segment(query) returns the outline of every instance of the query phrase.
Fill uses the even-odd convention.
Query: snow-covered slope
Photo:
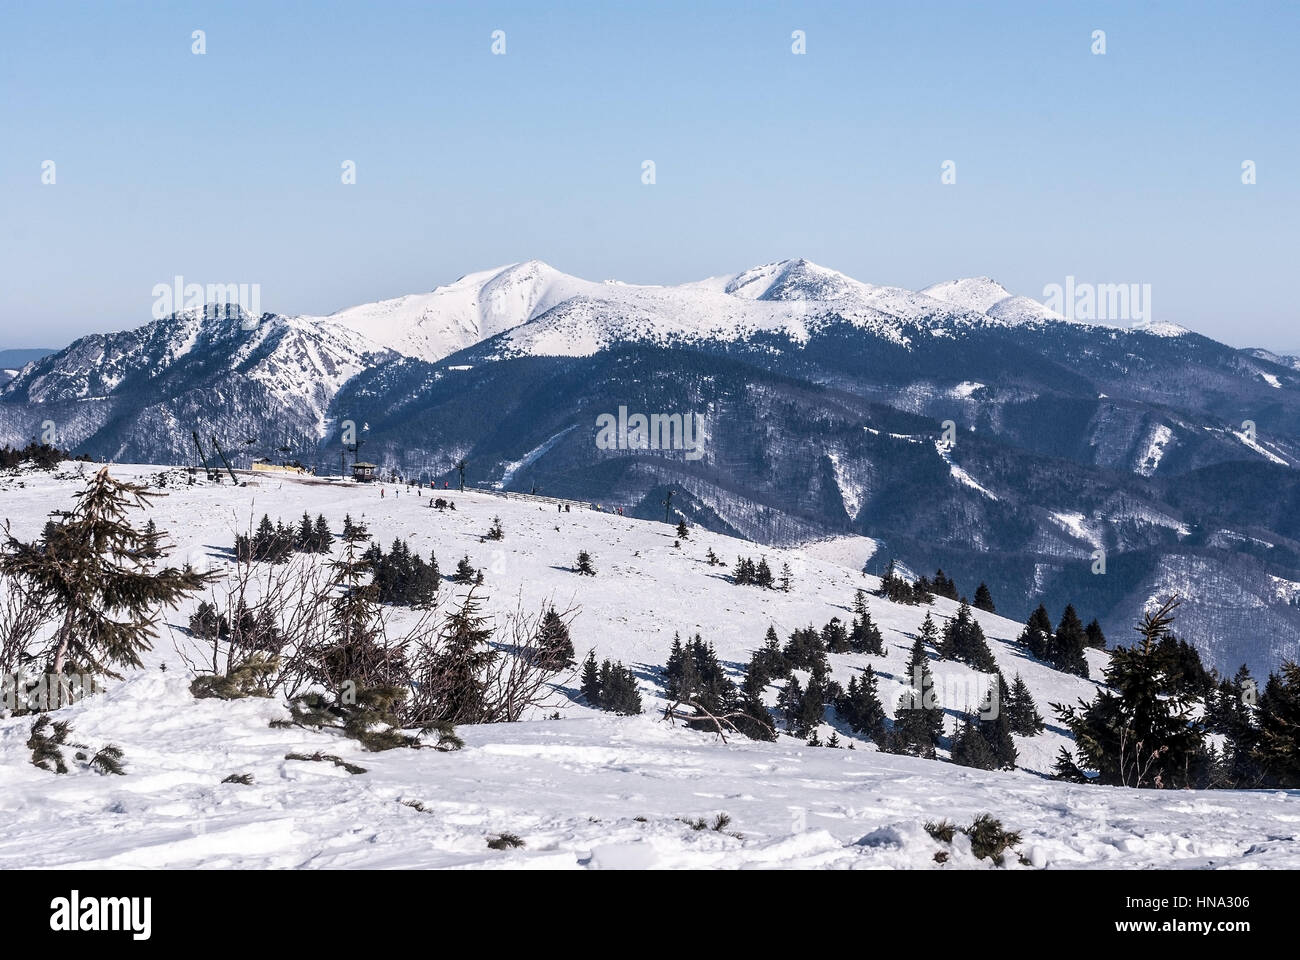
[[[1258,359],[1263,359],[1294,370],[1300,371],[1300,356],[1289,354],[1281,354],[1258,348],[1248,348],[1242,352]]]
[[[63,712],[81,741],[118,743],[125,751],[128,776],[51,775],[28,764],[28,719],[0,719],[0,813],[7,825],[0,865],[108,867],[209,866],[735,866],[750,865],[933,867],[936,844],[922,830],[926,819],[966,821],[988,811],[1025,835],[1022,851],[1034,866],[1295,866],[1296,796],[1278,793],[1162,794],[1062,785],[1041,777],[1066,739],[1055,723],[1037,738],[1017,738],[1022,771],[985,774],[944,763],[883,755],[860,739],[853,750],[815,749],[784,735],[777,743],[730,742],[665,723],[658,674],[675,632],[711,641],[734,678],[770,624],[785,638],[794,628],[848,617],[853,591],[879,583],[860,569],[874,545],[863,539],[818,544],[807,550],[774,550],[698,530],[676,547],[672,527],[582,508],[566,514],[534,499],[451,491],[456,511],[430,511],[427,497],[370,486],[262,477],[242,488],[202,484],[170,490],[150,514],[176,541],[175,556],[217,571],[227,561],[223,547],[254,518],[324,514],[336,532],[345,513],[366,524],[381,543],[401,536],[423,555],[433,548],[446,568],[462,555],[485,569],[490,612],[576,603],[575,647],[626,662],[637,675],[647,712],[621,719],[581,706],[574,679],[559,679],[543,715],[519,724],[460,728],[468,746],[461,752],[406,751],[370,755],[331,735],[267,726],[286,711],[272,701],[196,701],[189,695],[183,657],[190,640],[174,626],[139,670],[98,697]],[[891,713],[902,687],[910,639],[927,609],[941,624],[955,606],[942,598],[928,609],[870,599],[888,649],[885,656],[831,655],[835,677],[843,683],[870,662],[881,677],[881,700]],[[1050,721],[1049,703],[1092,697],[1096,685],[1033,662],[1013,643],[1019,624],[977,612],[1002,671],[1023,676]],[[4,510],[21,538],[35,535],[49,510],[68,505],[78,481],[29,474],[4,480]],[[789,562],[796,581],[790,594],[733,585],[703,558],[709,548],[725,559],[762,552],[774,567]],[[951,711],[971,707],[976,675],[960,664],[932,661],[940,701]],[[334,753],[368,769],[355,777],[327,764],[287,760],[287,752]],[[694,831],[676,818],[730,814],[730,832]],[[511,854],[487,850],[486,838],[501,831],[519,834],[528,846]],[[578,578],[568,569],[581,548],[592,552],[598,576]],[[487,543],[480,538],[495,515],[501,517],[506,539]],[[119,475],[149,479],[158,468],[119,468]],[[220,783],[231,773],[252,773],[253,786]],[[984,867],[959,847],[950,864]],[[192,604],[168,616],[173,625],[186,623]],[[1105,655],[1093,651],[1090,665],[1097,674]]]
[[[529,321],[559,303],[588,294],[600,286],[562,273],[539,261],[530,261],[470,274],[428,293],[411,295],[348,308],[326,317],[309,319],[341,325],[402,354],[434,361]]]
[[[980,313],[987,313],[991,307],[1013,295],[996,281],[987,277],[978,277],[953,280],[935,284],[920,291],[925,295]]]
[[[978,313],[1009,324],[1050,321],[1065,322],[1065,318],[1038,302],[1027,297],[1014,295],[995,280],[987,277],[978,277],[949,281],[935,284],[922,290],[922,294],[963,309]]]

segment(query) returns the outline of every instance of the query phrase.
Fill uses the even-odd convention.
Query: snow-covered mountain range
[[[918,293],[895,287],[867,284],[800,258],[764,265],[737,273],[674,286],[654,286],[581,280],[536,260],[473,274],[430,292],[350,308],[312,322],[346,326],[386,348],[432,363],[460,350],[506,333],[500,350],[508,355],[585,356],[618,341],[635,340],[669,343],[696,340],[733,341],[772,331],[800,340],[832,317],[846,319],[875,335],[902,341],[909,324],[1016,323],[1065,319],[1027,298],[1016,297],[988,277],[939,284]]]
[[[1128,329],[1069,320],[985,277],[942,282],[918,291],[871,284],[797,258],[676,286],[584,281],[535,260],[477,273],[431,291],[349,308],[326,317],[185,313],[117,334],[93,335],[25,366],[0,391],[0,443],[24,443],[53,421],[62,446],[111,459],[161,463],[194,462],[193,434],[216,439],[239,465],[256,456],[297,459],[327,473],[359,455],[405,476],[442,480],[465,457],[471,482],[620,503],[637,516],[660,516],[667,492],[702,525],[774,544],[838,534],[872,535],[914,570],[943,568],[988,583],[1027,612],[1038,600],[1087,599],[1109,629],[1121,628],[1154,592],[1176,588],[1204,606],[1184,627],[1220,669],[1248,660],[1258,672],[1300,652],[1300,389],[1300,372],[1282,356],[1231,348],[1167,322]],[[665,450],[606,450],[595,444],[595,421],[624,407],[633,412],[699,415],[705,439],[698,460]],[[351,419],[360,429],[365,453],[342,451],[340,424]],[[1093,572],[1098,550],[1105,552],[1104,576]]]

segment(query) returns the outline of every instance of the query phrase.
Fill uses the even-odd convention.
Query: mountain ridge
[[[1130,622],[1147,597],[1174,584],[1216,606],[1212,629],[1192,638],[1224,668],[1300,650],[1300,522],[1300,372],[1259,351],[1240,351],[1181,328],[1127,329],[1067,320],[985,276],[942,282],[919,292],[865,283],[797,258],[671,287],[585,281],[534,260],[474,273],[429,292],[347,308],[325,317],[261,315],[212,308],[152,321],[133,331],[92,335],[29,365],[0,390],[0,443],[24,444],[53,421],[61,446],[119,462],[195,463],[193,433],[218,440],[238,466],[253,458],[292,459],[329,474],[362,457],[406,478],[455,483],[454,462],[467,459],[469,482],[525,492],[538,486],[578,498],[621,504],[635,516],[661,516],[667,495],[702,526],[775,544],[843,534],[871,536],[911,569],[949,568],[1010,598],[1087,599],[1108,629]],[[593,441],[596,417],[620,410],[701,415],[705,445],[694,462],[671,450],[602,450]],[[1096,550],[1108,554],[1108,577],[1088,575]],[[343,450],[349,420],[365,450]]]

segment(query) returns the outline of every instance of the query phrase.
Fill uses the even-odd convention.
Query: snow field
[[[463,554],[485,569],[488,612],[575,605],[574,647],[625,662],[637,675],[647,712],[635,718],[603,714],[577,703],[576,678],[560,678],[544,716],[557,711],[562,719],[459,728],[465,750],[363,752],[355,742],[326,733],[268,726],[287,712],[278,702],[194,700],[179,652],[189,642],[182,628],[199,597],[174,612],[146,667],[60,714],[73,721],[73,741],[123,746],[128,776],[107,778],[81,769],[59,777],[29,764],[29,718],[0,719],[0,866],[155,867],[931,867],[941,846],[923,831],[925,820],[947,819],[963,824],[988,811],[1025,837],[1020,850],[1034,867],[1295,866],[1300,817],[1296,794],[1279,792],[1143,792],[1055,783],[1042,776],[1066,739],[1048,704],[1092,697],[1096,685],[1029,660],[1014,644],[1020,623],[976,611],[1006,679],[1022,674],[1049,725],[1044,735],[1016,741],[1023,770],[989,773],[938,762],[882,754],[860,739],[853,750],[811,748],[785,735],[773,744],[719,738],[666,723],[657,678],[675,631],[711,641],[735,680],[771,623],[784,641],[794,628],[850,618],[854,589],[879,583],[860,571],[875,542],[859,537],[782,551],[697,530],[676,548],[673,527],[594,511],[556,512],[552,505],[476,492],[437,491],[457,504],[455,512],[430,510],[427,497],[379,486],[259,478],[256,486],[200,485],[169,490],[149,513],[175,543],[174,556],[219,568],[235,535],[266,514],[286,522],[323,512],[336,535],[347,512],[386,547],[399,536],[425,557],[434,548],[445,574]],[[891,714],[903,686],[912,636],[928,608],[940,627],[957,605],[939,598],[931,608],[895,605],[871,596],[868,605],[886,640],[886,656],[830,655],[835,678],[842,683],[870,662],[879,674],[881,702]],[[0,482],[0,510],[20,537],[35,537],[50,510],[67,506],[80,483],[65,469],[62,479],[34,472]],[[790,594],[732,585],[726,577],[738,554],[791,565],[796,582]],[[965,665],[930,661],[943,706],[964,709],[978,680]],[[356,777],[329,763],[285,760],[287,752],[335,754],[368,770]],[[580,549],[591,551],[599,575],[584,579],[569,570]],[[712,818],[723,811],[733,819],[723,831],[695,830],[681,819]],[[491,851],[486,841],[504,831],[524,838],[521,850]],[[957,839],[946,867],[982,867]],[[496,515],[507,534],[500,543],[479,541]],[[120,467],[116,477],[153,478],[158,467]],[[252,773],[252,786],[220,783],[234,773]],[[728,566],[711,568],[702,559],[710,547]],[[1106,655],[1090,650],[1090,668],[1097,677]],[[395,631],[413,613],[394,611]]]

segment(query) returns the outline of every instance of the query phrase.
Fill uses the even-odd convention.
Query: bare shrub
[[[212,587],[205,612],[178,648],[199,688],[216,696],[232,685],[218,680],[256,675],[256,685],[234,684],[242,694],[283,696],[292,701],[312,691],[324,691],[336,698],[345,691],[380,690],[401,691],[404,699],[393,711],[406,728],[452,724],[513,722],[545,704],[566,677],[541,639],[543,622],[554,604],[546,603],[535,614],[519,606],[501,616],[480,613],[481,602],[473,585],[457,608],[445,613],[438,603],[412,611],[414,618],[392,635],[392,611],[377,602],[370,565],[361,547],[368,538],[360,527],[347,526],[340,553],[325,563],[310,555],[298,555],[278,565],[236,557],[221,581]],[[578,615],[572,606],[557,615],[566,628]]]
[[[531,709],[544,706],[558,677],[553,659],[538,638],[550,604],[544,604],[536,614],[521,607],[493,620],[482,614],[473,587],[458,608],[444,617],[434,630],[431,620],[407,634],[404,642],[412,655],[414,695],[409,704],[407,720],[418,724],[444,720],[455,724],[517,722]],[[577,615],[575,607],[558,614],[567,626]]]

